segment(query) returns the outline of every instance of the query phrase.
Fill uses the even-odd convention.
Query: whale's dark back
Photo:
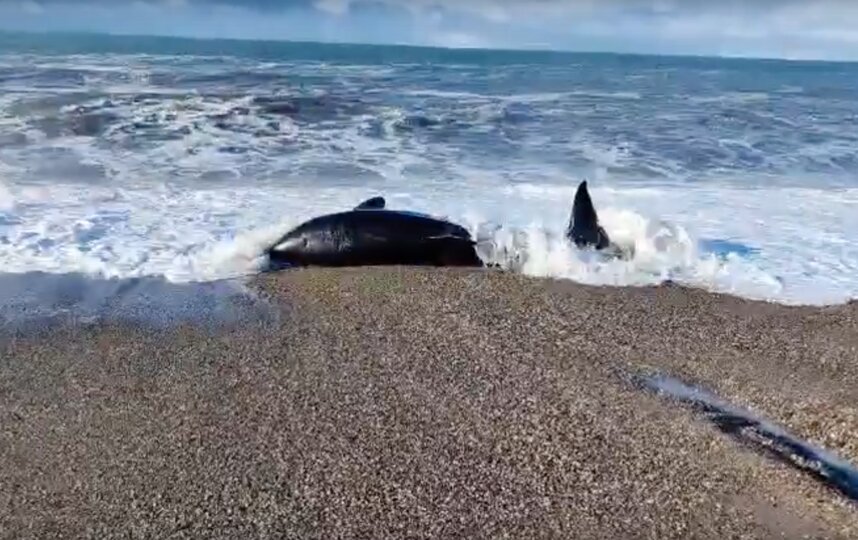
[[[361,209],[321,216],[308,221],[289,232],[268,251],[271,261],[290,265],[305,266],[421,265],[454,266],[482,266],[482,262],[477,255],[469,232],[459,225],[425,215],[387,210]]]

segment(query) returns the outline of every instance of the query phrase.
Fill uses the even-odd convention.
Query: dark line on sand
[[[673,377],[662,375],[638,377],[638,382],[650,390],[690,405],[696,410],[703,413],[716,428],[743,444],[772,458],[809,474],[818,480],[835,489],[853,501],[858,502],[858,469],[838,456],[802,440],[769,421],[756,417],[748,411],[732,405],[704,390],[687,384]]]

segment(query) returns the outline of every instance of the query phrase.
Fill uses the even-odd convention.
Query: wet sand
[[[7,538],[256,538],[858,538],[858,505],[812,476],[721,433],[690,407],[644,390],[634,383],[635,374],[665,373],[702,387],[858,464],[858,304],[824,308],[786,307],[676,287],[599,288],[488,271],[386,268],[300,271],[262,276],[253,284],[278,307],[278,317],[217,328],[190,324],[172,328],[120,324],[63,327],[2,339],[0,370],[0,536]]]

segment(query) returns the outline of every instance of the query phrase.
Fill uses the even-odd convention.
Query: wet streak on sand
[[[677,379],[667,376],[659,375],[640,378],[639,382],[645,387],[664,395],[689,404],[704,413],[707,419],[720,430],[734,438],[740,443],[762,452],[774,458],[809,472],[820,480],[858,503],[858,470],[854,466],[835,455],[798,438],[766,420],[756,417],[751,413],[729,404],[705,390],[688,385]]]
[[[45,331],[68,324],[78,325],[123,324],[163,330],[184,324],[214,328],[270,319],[277,316],[277,311],[254,291],[246,287],[241,280],[222,280],[206,282],[173,283],[159,277],[119,278],[97,278],[76,273],[60,274],[30,272],[23,274],[0,274],[0,339],[7,333],[27,334],[36,331]]]

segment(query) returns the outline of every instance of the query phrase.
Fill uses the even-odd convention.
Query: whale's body
[[[384,209],[384,198],[376,197],[362,203],[352,210],[316,217],[300,225],[286,234],[268,250],[268,256],[273,263],[290,266],[376,266],[381,265],[484,266],[475,249],[475,243],[466,229],[457,224],[420,213]]]

